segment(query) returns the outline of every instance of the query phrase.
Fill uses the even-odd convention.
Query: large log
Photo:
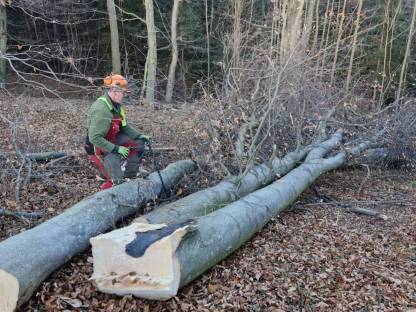
[[[274,181],[276,177],[280,177],[286,174],[299,164],[307,154],[310,159],[313,157],[318,157],[327,151],[332,149],[341,143],[342,135],[342,131],[337,131],[331,139],[311,145],[289,153],[281,159],[276,157],[269,163],[265,163],[257,166],[250,171],[246,176],[241,179],[235,178],[224,180],[214,187],[208,188],[192,194],[177,201],[162,206],[151,212],[136,219],[134,222],[155,224],[176,222],[177,223],[183,222],[189,219],[209,214],[213,211],[250,193]]]
[[[179,288],[185,285],[230,254],[259,230],[274,216],[287,207],[310,185],[322,174],[343,164],[346,160],[345,152],[327,159],[321,158],[338,144],[342,134],[338,133],[330,139],[310,152],[305,163],[294,169],[278,181],[246,196],[223,208],[197,219],[197,230],[194,235],[185,235],[196,228],[187,222],[181,223],[181,216],[177,217],[179,224],[156,224],[134,223],[129,226],[91,239],[94,264],[94,272],[93,277],[100,291],[121,295],[131,294],[138,297],[166,300],[176,295]]]
[[[148,201],[154,199],[161,191],[162,187],[158,173],[152,173],[146,180],[140,179],[130,181],[98,193],[85,199],[57,216],[34,228],[12,237],[0,243],[0,311],[4,312],[13,311],[16,307],[28,300],[40,283],[52,272],[69,260],[72,256],[83,251],[88,247],[90,238],[103,232],[114,226],[116,222],[125,217],[138,211],[140,207]],[[166,188],[172,188],[184,174],[191,172],[196,166],[192,160],[183,160],[170,165],[160,172]]]

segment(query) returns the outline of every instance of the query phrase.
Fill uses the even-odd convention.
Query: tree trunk
[[[117,17],[116,13],[114,0],[107,0],[107,11],[108,9],[110,27],[111,39],[112,62],[112,67],[113,73],[120,74],[121,74],[121,65],[120,56],[119,41],[119,37],[117,21]]]
[[[4,86],[6,79],[6,59],[3,57],[6,53],[7,45],[7,20],[6,7],[1,1],[0,3],[0,87],[4,87]]]
[[[358,2],[357,17],[355,21],[355,25],[351,51],[349,64],[347,77],[346,86],[346,91],[348,92],[350,88],[351,79],[352,75],[352,70],[357,43],[358,32],[360,27],[360,24],[361,12],[363,4],[363,0],[359,0]]]
[[[147,103],[152,104],[154,103],[155,95],[156,74],[157,58],[156,30],[154,22],[154,15],[153,0],[145,0],[146,14],[146,20],[148,39],[148,48],[146,64],[147,68],[147,74],[145,78],[146,82],[146,99]]]
[[[175,223],[184,222],[192,218],[206,215],[233,201],[237,200],[246,195],[270,183],[278,177],[280,177],[291,171],[308,153],[312,149],[311,145],[290,153],[288,153],[283,159],[275,158],[267,164],[262,164],[249,171],[247,175],[240,179],[226,179],[217,185],[213,187],[197,192],[179,200],[166,205],[162,206],[154,211],[136,219],[135,222],[156,224],[161,223]],[[308,155],[316,154],[319,151],[323,152],[327,149],[335,148],[341,139],[341,132],[339,131],[334,135],[332,139],[321,143],[315,148],[315,152]]]
[[[12,237],[0,243],[0,311],[5,312],[11,311],[29,299],[41,282],[47,278],[49,274],[58,268],[76,254],[86,249],[90,238],[103,232],[114,226],[116,222],[125,217],[138,211],[143,204],[160,194],[162,187],[158,173],[153,173],[145,180],[141,179],[133,180],[98,193],[80,202],[59,215],[34,228]],[[190,160],[183,160],[170,165],[161,172],[163,179],[166,188],[172,188],[184,174],[188,173],[195,169],[195,163]]]
[[[414,36],[414,31],[416,16],[416,1],[413,1],[413,10],[411,22],[409,29],[409,33],[408,35],[405,53],[401,68],[399,83],[396,96],[396,101],[399,101],[402,93],[402,87],[404,90],[403,84],[405,84],[405,73],[407,68],[409,56],[411,51],[412,40]]]
[[[323,173],[341,166],[347,159],[345,151],[327,159],[321,158],[335,147],[340,138],[334,135],[328,144],[312,151],[303,164],[276,182],[237,201],[223,208],[197,219],[195,223],[181,222],[178,215],[178,224],[171,225],[134,223],[127,227],[91,239],[94,262],[94,278],[99,289],[104,292],[120,295],[132,294],[139,297],[164,300],[175,296],[179,288],[184,286],[230,254],[256,233],[273,217],[289,206],[297,197]],[[367,142],[354,149],[351,154],[357,154],[369,146]]]
[[[174,3],[172,11],[171,24],[171,33],[172,53],[172,57],[169,69],[169,73],[168,75],[166,91],[165,100],[167,103],[171,103],[172,99],[173,90],[175,81],[175,75],[177,62],[178,58],[177,39],[177,27],[178,11],[181,0],[174,0]]]
[[[183,222],[189,219],[206,215],[218,209],[226,204],[236,200],[249,193],[272,182],[276,178],[284,175],[295,167],[306,155],[310,150],[310,146],[288,154],[282,159],[276,158],[269,164],[263,164],[256,167],[240,180],[232,179],[225,179],[217,185],[213,187],[199,191],[179,200],[160,207],[153,211],[135,220],[134,222],[155,224],[162,223],[174,223]]]

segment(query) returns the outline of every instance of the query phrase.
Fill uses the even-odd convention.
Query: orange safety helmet
[[[122,75],[116,74],[112,74],[104,78],[104,86],[107,87],[118,87],[124,90],[127,90],[128,85],[127,81]]]

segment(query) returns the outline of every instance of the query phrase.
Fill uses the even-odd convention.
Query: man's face
[[[119,89],[115,89],[117,90],[114,90],[114,101],[117,103],[122,103],[124,95],[124,91]]]

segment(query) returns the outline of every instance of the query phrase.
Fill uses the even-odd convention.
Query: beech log
[[[264,226],[269,220],[287,207],[310,185],[322,174],[343,164],[346,160],[346,153],[341,153],[327,159],[321,158],[334,148],[341,140],[341,132],[337,132],[332,138],[310,152],[305,163],[294,169],[278,181],[209,214],[195,219],[196,224],[191,226],[189,222],[184,223],[180,214],[176,217],[179,224],[150,224],[136,222],[127,227],[104,234],[91,239],[94,265],[93,277],[100,291],[121,295],[131,294],[138,297],[165,300],[175,296],[179,288],[185,285],[230,254]],[[185,234],[189,232],[194,232],[193,236]],[[363,149],[364,145],[355,151]]]
[[[65,211],[61,214],[31,229],[0,242],[0,311],[5,312],[13,311],[16,307],[28,300],[41,282],[45,280],[50,273],[57,269],[72,257],[88,248],[90,238],[104,232],[115,225],[115,223],[125,217],[138,211],[140,207],[148,201],[154,199],[161,191],[162,187],[158,173],[151,173],[147,179],[136,179],[97,193],[83,200]],[[191,172],[196,166],[192,160],[183,160],[170,165],[160,172],[166,188],[172,188],[184,174]]]

